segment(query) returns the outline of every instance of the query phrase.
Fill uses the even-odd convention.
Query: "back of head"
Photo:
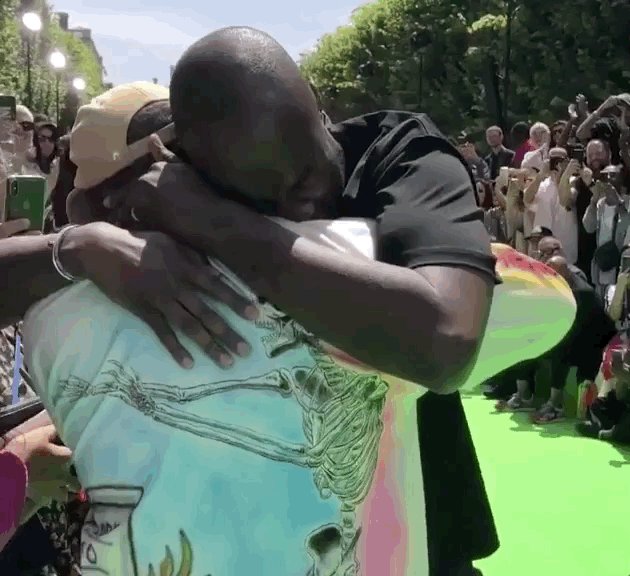
[[[510,134],[512,141],[513,145],[517,146],[525,142],[529,138],[529,134],[530,128],[528,124],[524,122],[517,122],[512,128]]]
[[[550,131],[549,127],[545,124],[541,122],[536,122],[530,129],[530,138],[538,147],[545,143],[549,141],[550,137]]]
[[[258,182],[258,194],[285,187],[287,181],[297,176],[294,168],[300,165],[300,157],[309,154],[307,134],[315,132],[322,127],[315,95],[290,56],[276,41],[264,32],[244,27],[232,27],[215,31],[193,44],[184,54],[175,67],[171,81],[171,105],[178,141],[193,164],[217,185],[248,194],[248,182]]]

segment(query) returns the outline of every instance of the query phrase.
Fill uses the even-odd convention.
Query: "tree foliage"
[[[0,0],[0,93],[15,94],[19,102],[27,103],[27,40],[31,43],[31,75],[33,98],[31,107],[34,112],[42,113],[52,118],[56,116],[56,89],[57,75],[48,62],[49,55],[55,49],[59,49],[67,58],[66,68],[59,75],[59,85],[62,125],[67,126],[71,123],[80,101],[79,95],[74,94],[70,86],[73,78],[80,77],[86,81],[86,89],[80,97],[86,99],[95,96],[103,91],[100,64],[90,48],[72,34],[62,30],[53,16],[51,7],[43,0],[32,0],[28,2],[17,0]],[[30,33],[24,29],[20,20],[22,14],[27,11],[35,11],[41,16],[43,26],[40,32],[26,36]]]
[[[561,0],[551,3],[541,0],[377,0],[355,11],[349,24],[321,38],[314,51],[301,57],[301,69],[318,89],[330,114],[337,118],[385,108],[401,108],[427,111],[446,133],[454,133],[464,129],[475,134],[489,123],[510,123],[516,120],[533,118],[550,121],[566,115],[566,109],[577,93],[584,93],[592,102],[602,101],[608,94],[630,90],[630,3],[626,0]],[[511,26],[509,63],[506,58],[508,21]],[[502,116],[507,95],[508,119]],[[506,93],[506,63],[510,71]]]

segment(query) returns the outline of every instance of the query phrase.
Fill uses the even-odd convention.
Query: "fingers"
[[[195,341],[201,339],[205,340],[205,336],[197,332],[202,326],[211,338],[211,347],[216,342],[220,343],[225,349],[239,356],[243,357],[248,355],[250,351],[250,347],[215,310],[211,309],[194,291],[188,290],[181,294],[179,300],[184,307],[200,324],[195,332]]]
[[[6,238],[25,231],[29,229],[30,225],[30,220],[26,218],[19,218],[21,219],[10,220],[0,224],[0,238]]]
[[[49,455],[66,460],[69,460],[72,456],[72,451],[68,447],[50,443],[47,448],[47,451]]]
[[[207,266],[187,267],[187,278],[190,283],[201,290],[208,295],[227,306],[240,316],[248,320],[253,321],[258,318],[259,313],[254,303],[249,299],[224,282],[221,276],[216,269],[211,266]]]
[[[203,321],[192,313],[179,301],[170,301],[161,312],[172,327],[179,330],[192,340],[220,367],[227,368],[233,364],[233,358],[217,341],[215,337],[220,334],[222,339],[228,331],[228,325],[220,318],[214,319],[197,309],[199,314],[204,316],[205,321],[211,326],[207,328]],[[183,295],[181,299],[186,299]]]
[[[194,363],[192,358],[185,348],[180,343],[175,334],[162,314],[156,310],[145,310],[138,312],[138,316],[151,328],[159,340],[176,362],[185,369],[189,369],[193,367]]]
[[[158,162],[164,161],[165,162],[179,162],[179,160],[175,154],[169,150],[163,143],[157,134],[152,134],[149,139],[149,149],[155,161]]]

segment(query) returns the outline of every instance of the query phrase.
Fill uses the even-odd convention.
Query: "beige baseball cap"
[[[130,145],[127,144],[127,133],[130,122],[135,114],[147,105],[156,102],[169,100],[169,90],[162,86],[147,82],[135,82],[114,87],[79,109],[70,137],[70,159],[77,167],[74,183],[76,189],[86,189],[96,186],[130,165],[136,160],[149,153],[149,136]],[[158,131],[159,138],[166,144],[174,140],[175,134],[173,123]]]

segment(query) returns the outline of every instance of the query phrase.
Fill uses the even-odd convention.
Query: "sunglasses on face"
[[[39,135],[38,136],[38,141],[42,143],[49,142],[51,143],[55,141],[54,137],[52,136],[50,136],[41,134]]]
[[[26,132],[34,130],[34,123],[26,121],[22,122],[19,122],[19,124],[22,128]]]

